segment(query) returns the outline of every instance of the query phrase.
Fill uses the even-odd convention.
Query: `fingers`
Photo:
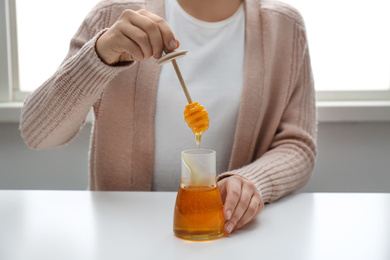
[[[148,17],[149,13],[145,10],[141,10],[137,12],[130,10],[126,10],[123,14],[124,17],[123,28],[121,28],[122,33],[131,41],[138,45],[141,51],[141,52],[134,56],[141,56],[143,60],[152,56],[159,57],[161,53],[163,44],[162,36],[160,32],[159,27],[153,20]]]
[[[263,203],[261,203],[261,198],[259,194],[255,194],[257,195],[252,196],[250,203],[247,208],[245,212],[241,218],[240,218],[235,227],[235,229],[239,229],[245,225],[250,222],[257,216],[260,214],[263,208]]]
[[[178,47],[178,43],[171,29],[164,19],[143,9],[138,11],[128,10],[124,11],[114,25],[99,38],[96,44],[96,49],[99,56],[105,62],[109,64],[113,64],[120,61],[126,61],[133,60],[138,61],[147,59],[153,56],[157,59],[161,57],[164,46],[171,50],[173,50]]]
[[[224,179],[220,182],[222,187],[221,192],[222,197],[225,199],[224,210],[224,216],[226,220],[224,228],[226,233],[230,233],[240,228],[253,220],[263,210],[264,204],[260,195],[260,194],[252,183],[249,181],[237,176],[233,176]]]
[[[175,37],[170,27],[166,21],[158,15],[151,13],[143,9],[137,12],[146,17],[149,18],[152,23],[148,23],[140,24],[140,29],[141,27],[149,35],[153,48],[155,54],[162,52],[164,46],[171,50],[175,50],[178,46],[178,42]]]
[[[129,27],[123,22],[121,22],[116,25],[119,31],[115,39],[114,47],[112,47],[113,50],[117,50],[118,53],[125,53],[129,56],[131,60],[139,61],[151,56],[150,46],[148,38],[146,34],[140,29],[133,26]],[[129,38],[128,35],[132,35],[133,38]]]
[[[235,210],[240,199],[241,193],[241,184],[236,182],[228,181],[230,180],[226,179],[227,183],[226,184],[226,195],[224,207],[224,216],[226,220],[230,220],[232,217]],[[232,178],[236,178],[234,177],[229,177]],[[236,215],[238,214],[236,211]]]

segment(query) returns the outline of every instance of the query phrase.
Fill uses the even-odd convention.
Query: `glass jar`
[[[215,239],[223,236],[223,227],[224,223],[223,210],[223,205],[220,193],[217,185],[216,174],[216,152],[212,150],[202,149],[195,149],[193,150],[186,150],[182,152],[181,157],[182,161],[181,172],[181,181],[175,204],[174,217],[174,234],[178,237],[190,240],[206,240]]]

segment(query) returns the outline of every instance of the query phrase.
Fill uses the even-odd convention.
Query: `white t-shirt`
[[[192,99],[203,105],[208,112],[210,120],[208,130],[203,133],[200,147],[215,150],[217,154],[217,174],[227,171],[232,149],[242,90],[245,35],[245,17],[243,3],[231,17],[219,22],[207,22],[199,20],[191,16],[183,10],[176,0],[166,0],[166,20],[171,27],[176,37],[180,42],[180,50],[188,50],[187,55],[177,61],[179,67]],[[195,136],[184,120],[184,109],[188,103],[172,65],[168,63],[162,66],[158,88],[155,121],[155,157],[153,183],[152,190],[175,190],[179,188],[181,173],[181,151],[189,149],[196,149]]]

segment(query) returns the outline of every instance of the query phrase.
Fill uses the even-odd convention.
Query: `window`
[[[390,18],[388,14],[390,2],[382,0],[372,0],[368,2],[361,0],[346,0],[334,2],[329,2],[316,0],[283,0],[298,9],[303,16],[306,24],[318,99],[327,100],[390,100],[390,36],[389,32]],[[0,95],[1,101],[21,100],[25,97],[25,93],[34,89],[50,76],[62,61],[68,51],[69,41],[88,12],[100,0],[70,0],[64,1],[42,0],[0,0]]]
[[[360,100],[366,99],[390,100],[390,17],[389,12],[390,2],[382,0],[372,0],[368,2],[361,0],[345,0],[333,2],[314,0],[285,0],[299,10],[303,17],[306,25],[314,77],[318,96],[324,99],[345,99]]]
[[[9,77],[13,87],[12,95],[12,99],[17,101],[23,100],[26,95],[44,82],[49,77],[53,74],[68,52],[70,40],[77,30],[88,13],[100,0],[70,0],[64,1],[42,0],[0,0],[5,8],[5,12],[8,16],[6,25],[8,33],[8,51],[10,60],[8,64],[9,70]]]

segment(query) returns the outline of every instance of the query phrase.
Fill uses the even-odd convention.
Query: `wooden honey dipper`
[[[157,60],[156,64],[161,65],[170,62],[172,62],[174,68],[183,90],[189,104],[185,108],[184,114],[185,120],[194,133],[196,142],[199,149],[201,138],[202,133],[208,129],[209,125],[209,119],[208,114],[204,107],[198,102],[193,102],[185,83],[177,63],[176,59],[180,58],[186,55],[188,51],[183,50],[179,51],[171,51],[166,48],[164,48],[165,55]]]

